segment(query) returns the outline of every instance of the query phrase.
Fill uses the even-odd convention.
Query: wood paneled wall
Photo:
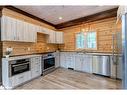
[[[53,44],[47,44],[46,40],[46,36],[45,34],[37,33],[37,42],[35,43],[19,42],[3,42],[3,55],[5,55],[5,52],[7,47],[11,47],[13,48],[13,52],[12,55],[16,55],[29,54],[36,53],[51,52],[57,50],[57,45]],[[8,9],[4,8],[2,11],[2,15],[4,15],[19,19],[24,21],[38,25],[51,29],[55,30],[55,28],[51,26],[44,23],[38,21],[31,18],[18,13]]]
[[[112,52],[112,34],[114,34],[118,32],[121,32],[121,23],[118,23],[116,26],[116,18],[108,18],[110,19],[106,19],[94,22],[83,24],[85,25],[81,25],[65,28],[61,30],[64,32],[64,40],[65,44],[64,45],[60,45],[60,49],[63,51],[77,51],[76,48],[76,40],[75,42],[76,33],[80,32],[81,28],[82,28],[86,29],[90,27],[91,32],[92,31],[96,31],[97,35],[97,50],[90,50],[88,51],[101,52]]]

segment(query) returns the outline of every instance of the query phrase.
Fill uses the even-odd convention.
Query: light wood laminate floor
[[[23,85],[16,88],[16,89],[20,90],[18,89],[120,89],[121,87],[121,82],[122,81],[113,79],[100,76],[86,73],[79,72],[71,70],[60,68],[57,69],[53,72],[44,76],[42,76],[27,83],[26,83]]]

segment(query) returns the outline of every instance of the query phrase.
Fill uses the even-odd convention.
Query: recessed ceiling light
[[[60,20],[64,19],[60,16],[59,19]]]

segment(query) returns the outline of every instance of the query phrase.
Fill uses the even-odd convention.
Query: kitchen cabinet
[[[51,30],[49,30],[48,33],[49,33],[47,37],[47,43],[51,43],[55,44],[56,42],[55,35],[55,31]]]
[[[11,87],[15,87],[31,79],[31,72],[29,71],[21,74],[17,75],[16,75],[10,78],[10,83]]]
[[[55,68],[61,67],[60,66],[60,52],[58,51],[56,51],[55,56]]]
[[[27,32],[26,36],[26,38],[27,36],[26,41],[31,42],[36,42],[37,40],[37,31],[39,31],[38,27],[39,28],[38,26],[37,28],[37,26],[33,24],[28,23],[24,25],[28,25],[26,27],[26,34]],[[27,28],[28,28],[28,29],[27,30]]]
[[[75,54],[71,53],[66,53],[65,56],[65,62],[67,66],[67,68],[71,68],[74,69],[75,67]]]
[[[3,40],[8,41],[12,41],[13,39],[13,41],[18,39],[16,28],[16,23],[17,25],[16,20],[6,16],[3,16],[1,20],[1,32],[2,36],[1,37],[3,42]]]
[[[82,71],[83,57],[82,59],[83,54],[78,54],[80,53],[76,54],[75,59],[75,70],[80,71]]]
[[[1,34],[2,41],[14,41],[29,42],[36,42],[36,32],[37,32],[35,27],[37,26],[20,20],[16,19],[6,16],[2,16],[1,25],[1,32],[2,36]]]
[[[99,56],[93,56],[93,73],[98,73],[99,68],[98,64],[99,66]]]
[[[42,69],[41,62],[41,57],[34,57],[32,58],[31,59],[31,77],[34,78],[40,76],[42,72],[42,71],[41,67]]]
[[[61,52],[60,55],[60,67],[67,68],[66,61],[66,56],[64,52]]]
[[[92,73],[92,56],[90,55],[84,54],[83,57],[82,67],[82,71],[85,72]]]
[[[78,53],[75,58],[75,70],[80,71],[91,73],[92,73],[92,55],[82,54],[84,53]]]
[[[56,43],[59,44],[63,44],[64,42],[64,37],[63,32],[55,32],[56,34],[55,33],[56,37],[55,35],[56,39]]]
[[[41,33],[47,34],[47,43],[59,44],[63,44],[64,43],[63,32],[58,32],[50,29],[44,28],[42,28],[42,31],[45,31]]]
[[[37,38],[37,32],[38,32],[42,33],[47,34],[47,43],[58,44],[62,44],[64,43],[63,32],[57,32],[53,30],[49,29],[36,25],[20,20],[6,16],[2,16],[1,25],[1,32],[2,36],[1,34],[2,41],[13,41],[28,42],[36,42]]]
[[[71,53],[67,53],[64,52],[60,53],[60,67],[66,68],[70,68],[74,69],[75,67],[75,54]]]

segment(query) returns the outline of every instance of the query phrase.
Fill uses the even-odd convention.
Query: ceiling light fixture
[[[60,16],[59,19],[60,20],[64,19]]]

